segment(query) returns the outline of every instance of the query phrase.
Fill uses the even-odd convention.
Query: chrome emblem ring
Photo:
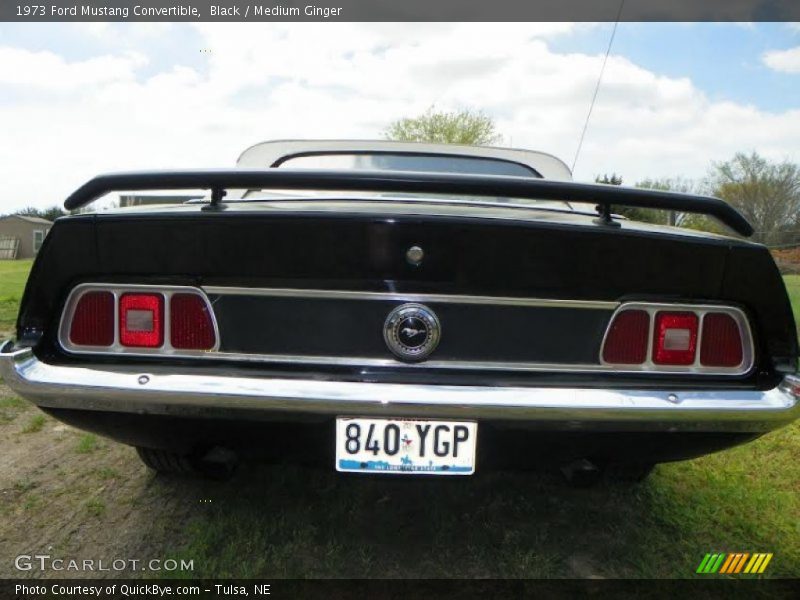
[[[384,340],[391,351],[399,358],[406,361],[420,361],[428,357],[436,348],[440,340],[441,330],[438,318],[434,312],[424,305],[411,303],[399,306],[391,311],[384,324]]]

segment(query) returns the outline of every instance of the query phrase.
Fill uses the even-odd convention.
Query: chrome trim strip
[[[657,373],[682,373],[724,375],[745,375],[752,371],[755,363],[754,350],[754,341],[749,322],[744,312],[739,308],[721,305],[674,303],[642,302],[625,302],[619,306],[609,320],[600,348],[599,359],[600,364],[615,371]],[[663,365],[654,363],[652,359],[655,316],[658,311],[683,311],[696,313],[699,317],[695,359],[693,365],[683,366]],[[641,365],[618,365],[606,362],[603,358],[603,350],[612,324],[617,315],[626,310],[643,310],[647,312],[650,320],[649,324],[647,358]],[[702,341],[703,322],[706,314],[711,312],[724,313],[732,317],[738,326],[743,345],[743,359],[741,364],[735,367],[715,367],[703,366],[700,362],[700,352]]]
[[[378,358],[351,356],[342,357],[303,355],[253,354],[228,352],[214,352],[190,358],[269,364],[289,364],[343,367],[442,370],[474,370],[520,372],[566,372],[578,374],[583,373],[610,373],[647,375],[648,372],[634,369],[630,370],[605,365],[581,363],[542,363],[487,361],[449,360],[427,360],[415,363],[404,362],[394,358]],[[695,374],[702,376],[720,375],[703,371]],[[660,371],[656,374],[670,373],[668,371]],[[173,353],[172,357],[181,357]]]
[[[220,333],[215,313],[207,296],[200,288],[189,286],[171,286],[120,284],[82,283],[72,289],[64,305],[58,331],[58,343],[65,351],[75,354],[121,354],[139,356],[201,357],[218,351],[220,343]],[[158,348],[125,347],[119,341],[119,298],[123,293],[136,291],[148,293],[160,293],[164,298],[164,345]],[[211,317],[216,342],[213,348],[206,350],[175,349],[171,344],[170,335],[170,300],[172,295],[178,293],[188,293],[197,295],[202,298]],[[78,301],[86,292],[99,291],[111,292],[114,297],[114,341],[110,347],[83,346],[74,344],[69,340],[69,331]]]
[[[482,361],[428,360],[416,363],[403,362],[392,357],[382,358],[358,357],[340,357],[305,355],[252,354],[228,352],[218,352],[211,354],[207,354],[196,358],[238,361],[253,363],[264,363],[337,366],[344,367],[379,367],[422,369],[477,370],[516,371],[547,372],[621,372],[599,365],[578,363],[572,364]]]
[[[259,288],[212,286],[204,286],[202,290],[211,295],[234,295],[323,299],[354,300],[375,300],[405,302],[462,304],[565,308],[611,310],[615,309],[621,304],[616,301],[600,301],[505,297],[411,293],[308,289],[282,288]]]
[[[220,416],[260,417],[276,413],[334,416],[342,415],[520,420],[575,430],[600,428],[675,431],[740,431],[765,432],[786,424],[800,416],[800,378],[788,376],[780,386],[770,390],[674,390],[507,387],[352,382],[223,375],[189,369],[178,370],[163,368],[146,372],[99,366],[56,366],[39,361],[30,348],[12,351],[6,346],[0,356],[0,375],[14,391],[43,407],[86,410],[213,417]]]

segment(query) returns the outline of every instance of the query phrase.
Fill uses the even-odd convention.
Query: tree
[[[770,162],[753,151],[749,154],[738,153],[729,161],[712,164],[707,183],[712,193],[728,202],[736,208],[748,219],[755,229],[754,240],[770,245],[792,243],[797,240],[796,230],[800,225],[800,167],[796,164],[786,161],[778,163]]]
[[[492,118],[482,113],[467,109],[451,112],[441,112],[431,109],[416,117],[398,119],[391,123],[383,133],[385,139],[398,141],[477,145],[490,145],[499,141],[501,137],[496,130],[496,126]]]
[[[633,220],[657,224],[664,224],[718,232],[722,230],[710,219],[697,215],[664,210],[633,207],[613,206],[613,212]],[[697,193],[699,185],[696,181],[680,177],[663,177],[659,178],[648,178],[640,181],[635,184],[637,188],[686,193]],[[623,181],[622,177],[613,172],[611,175],[596,176],[595,183],[622,185]]]
[[[622,176],[619,176],[615,173],[610,174],[612,175],[604,174],[602,177],[598,175],[594,178],[596,183],[612,185],[622,185],[623,181]]]
[[[17,211],[13,213],[22,216],[32,216],[42,218],[53,222],[57,218],[68,214],[70,214],[57,205],[55,205],[48,208],[42,209],[30,206]]]
[[[663,219],[656,210],[636,207],[616,206],[612,206],[612,213],[624,216],[628,219],[638,221],[654,223],[664,223]],[[607,185],[622,185],[623,181],[622,176],[612,173],[610,176],[606,174],[595,176],[595,182]]]
[[[634,185],[638,188],[691,194],[698,193],[698,182],[681,177],[662,177],[653,179],[649,178],[639,181]],[[714,227],[705,221],[696,221],[693,213],[683,213],[654,209],[648,209],[654,218],[649,222],[709,230]]]
[[[694,180],[688,179],[681,177],[663,177],[654,179],[648,178],[640,181],[635,184],[636,187],[640,188],[664,191],[671,191],[683,193],[697,193],[699,188],[698,183]]]

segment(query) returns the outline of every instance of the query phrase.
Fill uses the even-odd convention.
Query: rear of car
[[[765,247],[739,239],[615,219],[609,204],[646,202],[720,212],[734,226],[744,227],[734,214],[708,200],[568,183],[569,171],[555,159],[447,148],[350,145],[259,149],[234,173],[178,173],[98,179],[81,192],[87,198],[113,185],[211,188],[210,201],[169,207],[75,215],[57,221],[36,260],[21,307],[16,340],[1,347],[0,368],[9,386],[60,419],[138,447],[148,465],[163,471],[185,470],[253,452],[327,461],[341,471],[457,475],[500,466],[528,466],[551,458],[562,464],[583,460],[602,468],[623,467],[642,472],[657,462],[688,458],[748,441],[798,417],[797,334],[781,276]],[[574,207],[599,197],[601,216]],[[458,174],[442,173],[451,154]],[[480,174],[464,175],[471,158]],[[337,171],[303,170],[334,165]]]

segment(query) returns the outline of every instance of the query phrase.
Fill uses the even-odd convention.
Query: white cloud
[[[495,118],[507,144],[552,152],[571,163],[600,68],[602,54],[554,53],[548,44],[553,36],[566,35],[589,25],[545,24],[201,24],[196,26],[209,53],[203,70],[177,65],[153,75],[142,76],[156,62],[143,42],[140,53],[103,56],[79,62],[67,62],[57,55],[5,48],[0,53],[0,179],[5,183],[0,213],[29,204],[44,206],[58,203],[76,186],[100,171],[146,168],[232,166],[241,151],[257,141],[281,138],[376,138],[392,119],[422,112],[432,105],[445,109],[467,106],[480,109]],[[621,172],[627,181],[665,175],[702,176],[711,160],[724,160],[737,151],[755,149],[771,158],[791,157],[800,139],[800,110],[772,113],[736,103],[712,101],[688,79],[660,76],[612,53],[576,172],[577,179],[591,179],[596,173]]]
[[[767,66],[774,70],[789,73],[800,73],[800,46],[784,50],[777,50],[766,52],[761,58]]]
[[[100,56],[83,61],[68,63],[58,55],[47,51],[32,52],[27,50],[10,47],[0,47],[0,84],[23,88],[29,87],[50,92],[54,92],[112,83],[116,81],[129,81],[133,79],[135,70],[147,63],[146,57],[138,53],[128,53],[118,56]]]
[[[99,38],[102,40],[111,41],[111,38],[118,35],[118,26],[112,22],[96,21],[98,22],[84,22],[71,24],[75,29],[93,37]],[[137,23],[135,28],[129,28],[126,34],[134,36],[138,38],[144,38],[165,35],[169,34],[175,24],[170,22],[144,22]]]

